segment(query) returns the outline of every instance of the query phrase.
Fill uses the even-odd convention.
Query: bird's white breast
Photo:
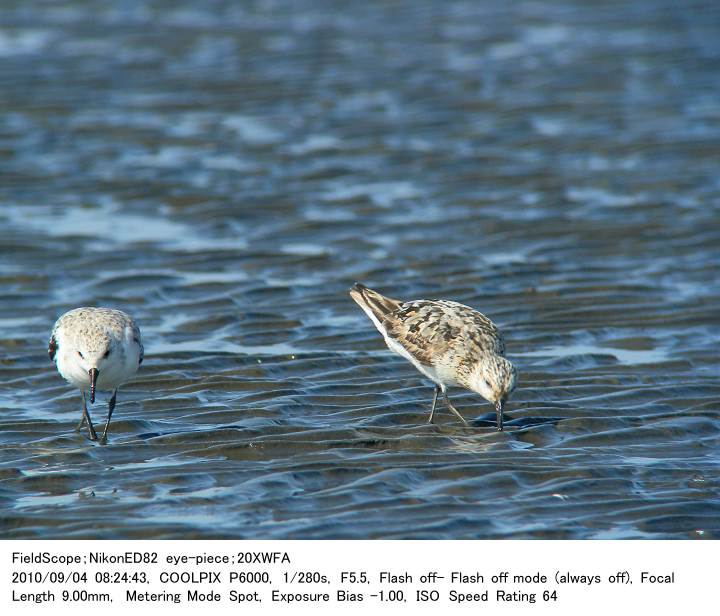
[[[433,366],[424,365],[418,361],[398,342],[385,334],[385,332],[381,329],[386,343],[389,349],[408,360],[421,373],[434,382],[440,385],[444,388],[446,384],[452,383],[452,379],[448,379]]]
[[[89,390],[89,373],[81,366],[77,356],[77,351],[69,345],[60,342],[56,360],[57,360],[57,368],[60,374],[71,384],[81,389]]]
[[[107,359],[105,359],[99,373],[97,388],[101,390],[111,390],[116,388],[129,379],[137,372],[139,365],[140,348],[138,344],[134,339],[133,332],[131,327],[127,327],[124,332],[124,336]]]

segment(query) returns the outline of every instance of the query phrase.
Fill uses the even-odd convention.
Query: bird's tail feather
[[[350,294],[353,299],[366,313],[372,319],[378,322],[382,322],[385,316],[397,309],[401,305],[400,301],[386,297],[375,291],[361,284],[356,282],[350,290]]]

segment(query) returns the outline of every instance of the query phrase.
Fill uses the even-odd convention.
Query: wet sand
[[[128,10],[74,0],[40,10],[15,1],[0,8],[0,292],[0,531],[5,538],[714,538],[720,537],[720,277],[720,191],[717,162],[720,157],[720,12],[662,2],[483,3],[295,3],[265,4],[134,2]],[[397,297],[454,299],[478,308],[502,327],[521,380],[506,410],[506,433],[494,431],[494,409],[477,395],[454,389],[451,399],[472,425],[467,429],[443,409],[426,425],[433,387],[405,361],[389,352],[346,291],[356,279]],[[142,325],[147,355],[137,379],[121,389],[107,447],[98,446],[73,431],[81,410],[79,394],[60,379],[45,352],[51,324],[64,310],[84,304],[113,306],[132,313]],[[105,419],[102,402],[91,409],[96,423]]]

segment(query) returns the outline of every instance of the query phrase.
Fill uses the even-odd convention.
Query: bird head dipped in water
[[[515,388],[517,380],[517,370],[511,362],[502,356],[495,355],[487,357],[476,365],[467,382],[468,389],[474,391],[494,405],[496,412],[498,430],[503,430],[503,412],[506,401]]]

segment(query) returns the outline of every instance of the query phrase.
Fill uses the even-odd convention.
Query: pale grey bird
[[[478,311],[457,302],[442,300],[417,300],[404,302],[386,297],[357,282],[350,291],[351,298],[360,306],[383,336],[388,348],[408,360],[424,375],[436,384],[428,423],[432,422],[438,395],[442,391],[448,408],[467,425],[465,420],[450,402],[447,393],[447,385],[457,385],[478,393],[495,406],[498,430],[503,430],[503,413],[505,402],[516,385],[517,371],[513,364],[504,357],[505,345],[501,334],[492,321]]]
[[[85,422],[88,428],[89,438],[94,441],[98,439],[87,407],[86,392],[89,392],[90,404],[95,403],[95,391],[113,391],[109,401],[107,418],[101,439],[102,444],[106,442],[108,429],[115,406],[118,387],[134,375],[143,361],[144,353],[139,327],[131,317],[122,311],[106,308],[83,307],[68,311],[58,319],[53,328],[48,348],[48,354],[55,363],[60,374],[71,384],[80,389],[83,402],[83,411],[81,419],[76,429],[80,431]]]

